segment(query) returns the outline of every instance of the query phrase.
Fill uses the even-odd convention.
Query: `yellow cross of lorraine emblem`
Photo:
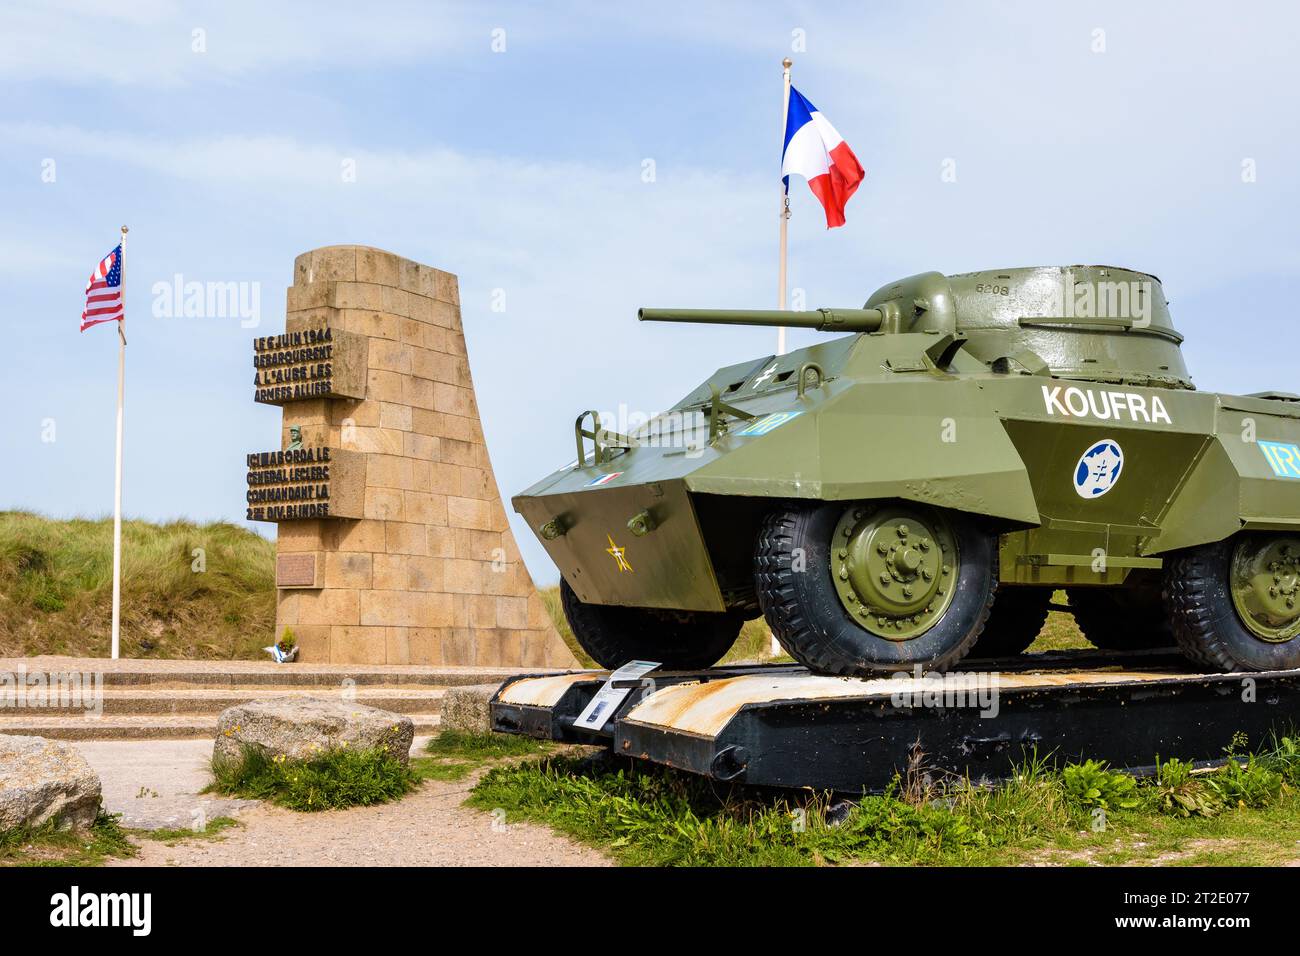
[[[607,539],[610,545],[606,550],[616,561],[618,569],[620,573],[625,571],[630,572],[634,570],[626,559],[625,552],[626,549],[615,544],[611,535],[607,534]]]

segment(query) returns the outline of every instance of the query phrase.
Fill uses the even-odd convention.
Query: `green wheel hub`
[[[831,544],[832,579],[843,606],[859,625],[871,633],[890,640],[905,641],[922,635],[944,615],[953,598],[960,560],[955,536],[947,521],[938,513],[918,506],[898,505],[873,506],[860,504],[847,508],[837,524]]]
[[[1229,585],[1234,606],[1242,622],[1256,637],[1272,643],[1283,643],[1300,634],[1300,538],[1284,536],[1268,537],[1248,536],[1238,543],[1232,554]]]

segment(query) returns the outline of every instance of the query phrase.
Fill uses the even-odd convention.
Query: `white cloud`
[[[1199,383],[1284,387],[1291,368],[1283,351],[1234,359],[1241,322],[1250,319],[1253,334],[1288,334],[1271,294],[1297,277],[1300,125],[1290,121],[1300,64],[1291,54],[1297,16],[1283,7],[1241,9],[1164,3],[1047,8],[1026,4],[753,8],[734,5],[565,7],[356,5],[320,17],[317,4],[223,4],[195,17],[176,3],[110,8],[44,4],[0,9],[0,77],[114,85],[123,110],[82,118],[65,98],[49,123],[11,99],[0,139],[35,156],[59,156],[59,185],[28,194],[14,185],[9,275],[67,269],[66,250],[86,240],[87,220],[54,203],[92,170],[115,176],[115,200],[142,220],[137,260],[164,276],[237,261],[287,283],[293,254],[333,242],[365,242],[457,272],[489,443],[503,490],[514,493],[572,455],[572,416],[583,407],[656,409],[673,401],[715,368],[770,351],[769,331],[637,325],[637,305],[770,306],[774,297],[776,116],[770,140],[752,130],[779,91],[777,66],[795,26],[807,30],[808,54],[796,54],[796,81],[837,125],[870,171],[842,229],[828,234],[804,185],[794,184],[790,281],[807,290],[808,305],[857,305],[886,280],[919,271],[1092,261],[1150,269],[1163,277]],[[554,55],[480,97],[477,126],[422,124],[359,121],[367,94],[347,85],[360,72],[412,67],[411,96],[448,66],[486,55],[489,29],[505,24],[513,51],[547,49]],[[130,104],[146,104],[149,120],[177,105],[155,87],[206,84],[204,92],[244,82],[278,109],[286,98],[315,96],[338,107],[336,129],[359,131],[353,144],[286,109],[281,135],[253,135],[239,128],[142,134]],[[601,123],[603,149],[570,137],[572,130],[504,129],[502,95],[528,105],[604,81],[624,109],[607,116],[573,105],[575,128]],[[680,101],[681,123],[656,127],[657,182],[641,183],[639,163],[647,136],[639,111]],[[189,53],[191,26],[208,28],[207,59]],[[1222,289],[1233,290],[1231,317],[1206,305]],[[551,576],[541,552],[520,536],[536,573]],[[1258,160],[1259,182],[1240,182],[1242,158]],[[1107,53],[1093,54],[1088,44],[1096,27],[1106,29]],[[958,183],[940,182],[939,163],[956,158]],[[341,160],[356,160],[357,183],[340,182]],[[490,311],[492,290],[505,289],[507,312]],[[515,156],[493,147],[508,132]],[[663,85],[643,82],[661,64]]]
[[[390,65],[456,52],[489,51],[489,31],[478,26],[472,5],[399,2],[324,5],[304,0],[271,3],[241,0],[195,6],[167,0],[149,0],[114,5],[75,0],[31,0],[0,6],[0,74],[27,81],[47,79],[76,84],[181,85],[218,77],[234,77],[289,68],[312,68],[327,64],[347,69],[376,64]],[[203,31],[204,52],[195,52],[195,30]]]
[[[571,456],[572,418],[581,407],[613,408],[621,402],[649,412],[667,407],[713,367],[709,353],[730,362],[771,347],[765,331],[638,326],[634,312],[639,305],[699,304],[767,306],[771,298],[775,228],[773,185],[767,178],[659,164],[655,183],[642,182],[640,165],[516,160],[446,148],[406,151],[349,150],[291,139],[232,136],[165,142],[153,137],[93,131],[67,125],[0,124],[0,137],[54,155],[94,160],[79,165],[110,177],[136,199],[132,216],[155,224],[132,230],[140,286],[176,273],[197,274],[196,255],[215,262],[218,277],[245,279],[253,261],[288,281],[293,254],[335,241],[372,244],[459,273],[476,386],[497,474],[507,498]],[[70,244],[84,222],[43,223],[27,240],[34,256]],[[321,216],[307,245],[286,248],[280,229],[306,216]],[[550,577],[547,559],[522,529],[520,541],[538,574]],[[356,160],[357,182],[341,183],[338,164],[345,156]],[[79,188],[69,162],[61,162],[60,188]],[[270,293],[263,296],[266,329],[279,327]],[[504,289],[506,312],[491,311],[491,295]]]
[[[95,263],[83,263],[76,260],[73,256],[53,245],[39,245],[21,236],[9,235],[0,238],[0,274],[12,277],[24,277],[39,273],[48,273],[68,271],[75,272],[84,265],[84,271],[88,277]]]

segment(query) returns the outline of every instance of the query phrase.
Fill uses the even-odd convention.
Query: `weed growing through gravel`
[[[1053,769],[1045,759],[1029,757],[1006,782],[983,787],[961,781],[945,787],[915,786],[899,778],[886,794],[866,796],[852,805],[816,794],[780,797],[606,755],[581,759],[564,756],[492,769],[480,782],[467,803],[485,811],[504,808],[509,818],[541,822],[611,852],[620,862],[637,865],[812,865],[871,861],[896,864],[987,864],[1023,862],[1064,854],[1066,862],[1161,860],[1160,853],[1176,859],[1194,839],[1207,845],[1200,855],[1216,862],[1275,862],[1300,840],[1300,738],[1288,735],[1248,758],[1234,752],[1221,768],[1200,772],[1179,761],[1163,761],[1155,777],[1138,779],[1094,761]]]
[[[538,756],[546,754],[554,748],[547,742],[528,737],[498,733],[481,734],[449,729],[442,731],[427,742],[425,749],[430,756],[482,760],[521,756]]]
[[[437,760],[432,758],[412,758],[411,767],[418,780],[430,780],[446,782],[452,782],[465,779],[478,765],[473,763]]]
[[[397,799],[414,790],[418,783],[415,773],[384,748],[356,751],[343,749],[327,750],[308,760],[298,761],[269,756],[258,748],[244,747],[241,759],[232,761],[214,760],[212,764],[213,783],[206,789],[224,795],[269,801],[293,810],[314,811],[372,805]]]
[[[460,781],[479,768],[504,759],[533,756],[544,756],[554,751],[554,745],[527,737],[490,733],[474,733],[449,729],[442,731],[427,742],[424,749],[429,756],[412,760],[412,769],[420,779],[443,781]]]
[[[137,837],[164,843],[170,846],[184,840],[223,840],[222,831],[234,827],[243,826],[240,822],[230,817],[221,816],[208,821],[203,829],[169,828],[144,829],[133,831]]]
[[[0,865],[21,866],[97,866],[110,857],[130,857],[136,855],[137,849],[118,822],[118,817],[101,812],[87,831],[61,830],[56,820],[35,828],[26,827],[0,831]]]

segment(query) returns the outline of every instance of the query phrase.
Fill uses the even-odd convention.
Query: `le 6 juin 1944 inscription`
[[[321,328],[256,338],[254,343],[255,401],[273,404],[329,396],[333,391],[334,336],[331,327]]]

